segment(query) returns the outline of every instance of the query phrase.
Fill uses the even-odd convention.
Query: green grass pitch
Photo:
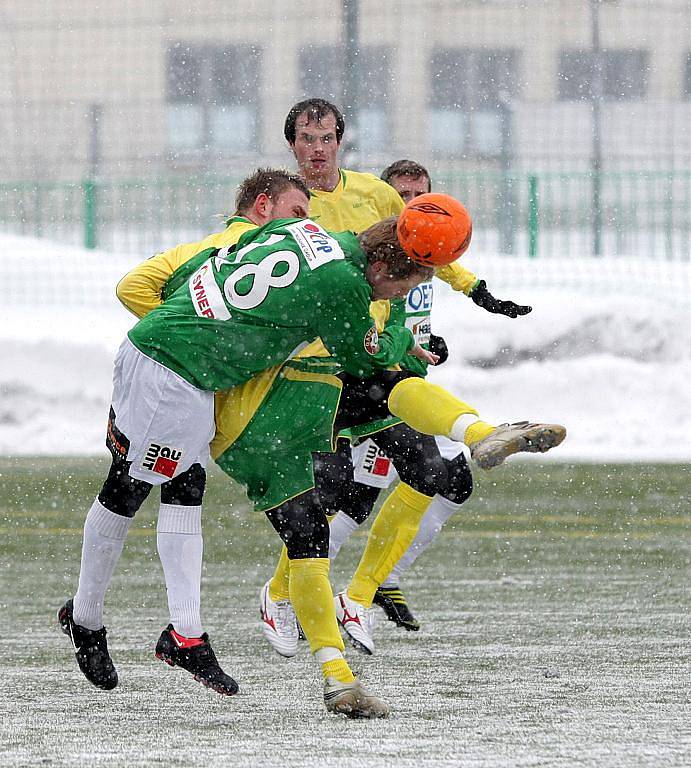
[[[240,489],[215,471],[210,477],[204,515],[205,553],[202,614],[220,660],[242,687],[238,697],[222,698],[153,658],[153,646],[167,618],[162,572],[155,551],[155,504],[150,499],[137,516],[105,605],[110,647],[122,681],[114,692],[99,692],[82,678],[54,613],[76,587],[84,515],[106,472],[104,460],[0,458],[0,496],[2,643],[0,654],[0,765],[12,767],[33,765],[164,766],[420,766],[687,766],[691,748],[688,707],[691,660],[689,641],[690,469],[682,465],[614,465],[517,462],[489,473],[476,473],[476,493],[412,570],[403,586],[423,629],[409,634],[378,617],[376,655],[366,658],[348,650],[348,659],[369,686],[388,700],[394,712],[388,721],[352,722],[325,714],[318,669],[304,646],[293,660],[280,659],[264,642],[258,622],[258,592],[271,573],[280,542],[263,515],[253,513]],[[345,547],[332,569],[333,586],[343,588],[365,543],[362,530]]]

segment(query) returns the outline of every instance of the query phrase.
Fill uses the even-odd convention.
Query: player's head
[[[296,124],[299,117],[304,117],[305,124],[320,125],[324,119],[331,115],[335,123],[336,140],[340,145],[345,129],[345,124],[343,115],[335,105],[323,99],[317,98],[311,98],[299,102],[292,107],[286,118],[284,126],[284,134],[286,139],[291,146],[295,143],[297,130]]]
[[[303,218],[308,215],[309,201],[309,192],[305,183],[298,175],[281,169],[270,169],[260,168],[240,184],[236,197],[236,213],[249,219],[254,223],[260,226],[274,219],[281,218]]]
[[[390,298],[402,298],[414,287],[421,282],[431,280],[434,269],[412,261],[404,252],[399,242],[397,234],[397,217],[393,216],[376,223],[361,233],[358,237],[361,246],[367,257],[366,277],[373,290],[372,298],[376,300]]]
[[[401,159],[388,166],[381,174],[381,178],[391,186],[395,188],[406,203],[421,194],[431,192],[431,178],[426,168],[417,162],[405,159]]]
[[[338,152],[345,128],[343,115],[335,105],[323,99],[313,98],[299,102],[291,109],[286,118],[284,128],[284,135],[296,159],[300,173],[310,186],[321,188],[320,182],[337,178],[338,168]]]

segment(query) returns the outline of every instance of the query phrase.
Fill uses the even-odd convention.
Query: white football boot
[[[343,714],[350,718],[386,718],[390,712],[389,706],[380,698],[368,692],[357,678],[351,683],[342,683],[332,677],[327,677],[325,681],[324,694],[324,700],[327,711],[336,714]]]
[[[503,424],[499,426],[488,436],[470,446],[471,459],[482,469],[490,469],[501,464],[508,456],[520,452],[543,453],[560,444],[566,436],[566,429],[563,425],[552,424],[530,423],[526,421],[510,424]]]
[[[299,636],[297,619],[291,603],[287,601],[274,602],[269,595],[269,581],[262,588],[260,595],[260,613],[264,635],[276,652],[285,657],[292,657],[297,653]]]
[[[369,655],[373,655],[374,647],[373,633],[374,623],[374,611],[351,599],[344,590],[334,597],[337,618],[339,623],[345,631],[352,646],[357,650]]]

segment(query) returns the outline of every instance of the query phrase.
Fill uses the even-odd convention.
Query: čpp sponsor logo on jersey
[[[406,298],[406,313],[412,313],[427,312],[431,311],[433,299],[433,287],[432,282],[426,282],[418,285],[410,290]]]
[[[176,471],[182,455],[182,451],[155,443],[151,443],[147,449],[145,456],[142,462],[142,468],[167,477],[172,478]]]
[[[325,234],[317,225],[310,222],[307,222],[304,227],[304,231],[307,238],[317,252],[325,254],[332,253],[333,249],[334,240]]]
[[[343,252],[338,242],[317,224],[310,220],[304,220],[285,227],[292,235],[298,245],[310,268],[314,269],[333,260],[345,258]]]

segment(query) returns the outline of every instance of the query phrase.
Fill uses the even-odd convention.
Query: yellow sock
[[[322,671],[324,678],[333,677],[340,682],[347,683],[351,682],[356,679],[345,658],[341,658],[322,663]]]
[[[298,620],[307,639],[312,653],[324,647],[329,647],[344,651],[344,646],[338,626],[329,576],[329,560],[325,558],[306,558],[290,560],[289,597]]]
[[[402,481],[385,501],[371,528],[363,555],[347,590],[348,596],[367,607],[371,607],[376,590],[384,580],[415,538],[425,511],[432,499],[416,491]]]
[[[280,557],[273,576],[269,585],[269,597],[275,602],[289,600],[289,591],[290,563],[285,545],[283,545]]]
[[[496,427],[485,422],[478,420],[467,427],[463,441],[468,446],[469,446],[483,439],[496,430]]]
[[[442,388],[417,377],[405,379],[394,386],[388,398],[389,411],[414,429],[424,434],[449,436],[453,426],[459,417],[465,414],[473,414],[477,416],[478,412],[471,406],[455,397]]]

